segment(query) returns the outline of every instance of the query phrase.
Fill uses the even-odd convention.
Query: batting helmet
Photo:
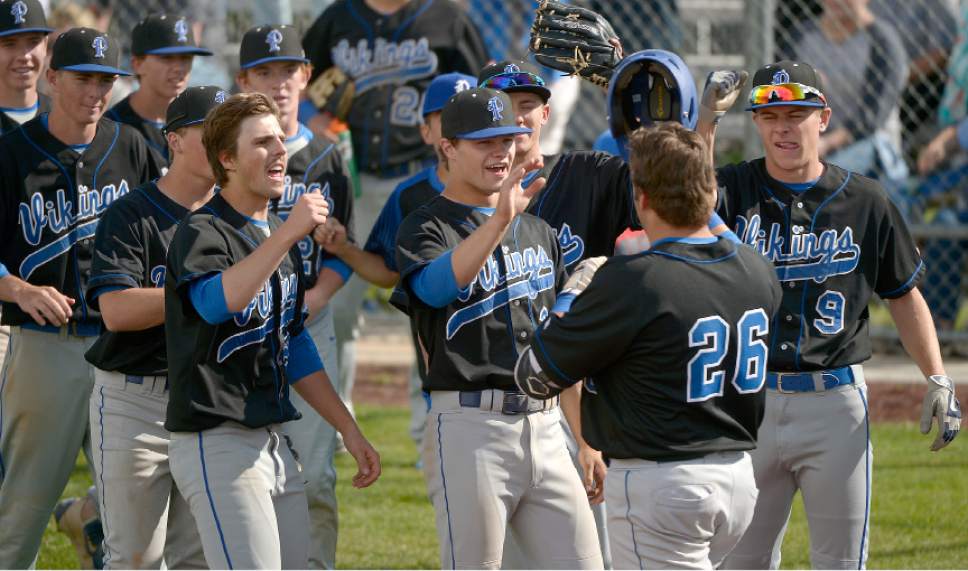
[[[618,140],[620,147],[624,149],[626,136],[640,126],[648,126],[661,121],[676,121],[690,129],[694,129],[698,119],[699,108],[696,85],[692,75],[685,63],[677,54],[664,50],[652,49],[634,53],[623,59],[614,71],[609,83],[607,98],[607,114],[611,133]]]

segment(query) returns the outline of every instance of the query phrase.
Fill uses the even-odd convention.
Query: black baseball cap
[[[229,96],[228,92],[218,86],[203,86],[189,87],[177,96],[168,106],[166,116],[166,123],[163,130],[167,133],[185,127],[202,123],[210,111],[225,101]]]
[[[304,63],[309,63],[303,50],[299,33],[297,29],[289,25],[267,25],[253,28],[246,32],[242,39],[240,51],[240,68],[244,70],[255,66],[274,61],[294,61]]]
[[[166,14],[153,14],[138,22],[132,32],[132,56],[187,54],[209,56],[213,55],[212,51],[197,46],[192,29],[191,22],[182,16],[170,16]]]
[[[119,68],[120,56],[120,48],[117,41],[110,39],[107,34],[91,28],[73,28],[59,35],[53,45],[50,68],[56,70],[63,70],[79,72],[112,74],[126,76],[132,74]]]
[[[480,72],[478,78],[479,87],[483,87],[500,90],[507,93],[520,92],[529,92],[537,94],[546,102],[551,98],[551,93],[544,80],[540,75],[537,67],[525,61],[517,61],[505,60],[485,66]]]
[[[23,33],[42,33],[49,34],[54,30],[47,25],[46,17],[42,6],[38,0],[0,0],[0,37]]]
[[[531,129],[517,126],[510,97],[505,93],[494,89],[484,88],[476,88],[462,91],[452,96],[442,110],[441,121],[442,136],[449,139],[461,139],[478,140],[502,136],[532,133]]]
[[[820,76],[811,65],[801,62],[784,60],[761,67],[754,75],[750,93],[748,111],[772,106],[796,106],[822,108],[827,107]]]

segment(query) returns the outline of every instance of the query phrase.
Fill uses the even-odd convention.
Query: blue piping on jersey
[[[559,376],[559,378],[565,381],[571,385],[573,385],[578,381],[563,372],[551,358],[544,345],[539,334],[545,329],[537,329],[534,334],[534,339],[538,348],[544,357],[548,365],[552,368],[554,373]]]
[[[691,245],[705,245],[714,243],[718,241],[718,236],[712,236],[710,237],[670,237],[664,238],[652,243],[651,248],[654,248],[662,244],[669,243],[679,243]]]
[[[361,152],[357,163],[362,171],[368,170],[369,166],[369,150],[368,146],[369,138],[369,118],[368,116],[364,118],[362,137],[360,140]],[[369,22],[356,11],[353,0],[349,0],[346,4],[348,12],[360,25],[367,35],[368,47],[372,48],[375,42],[373,29]]]
[[[399,26],[395,31],[391,41],[397,42],[405,29],[417,18],[433,4],[434,0],[426,0],[428,1]]]
[[[637,543],[635,535],[635,527],[631,518],[631,503],[628,488],[629,490],[629,478],[631,474],[631,470],[625,470],[624,487],[626,503],[627,506],[626,519],[629,523],[633,545],[633,550],[639,563],[639,569],[643,570],[642,560],[637,547]]]
[[[902,292],[907,289],[918,276],[924,264],[923,259],[921,259],[918,265],[910,278],[900,287],[896,289],[889,292],[883,293],[879,293],[878,295],[883,298],[891,298],[897,294]]]
[[[442,444],[442,414],[438,413],[437,418],[437,425],[438,455],[440,463],[440,471],[442,483],[446,516],[448,527],[448,539],[451,549],[452,568],[456,569],[456,556],[449,507],[449,502],[447,494],[447,488],[444,467]]]
[[[734,250],[718,258],[706,260],[700,260],[670,253],[663,251],[650,250],[643,252],[643,255],[657,255],[689,263],[700,264],[713,264],[729,260],[737,255],[737,250]]]
[[[233,230],[241,237],[247,241],[251,245],[257,248],[259,244],[249,236],[237,229],[232,226]],[[224,219],[213,209],[209,206],[206,205],[201,208],[201,210],[205,210],[210,213],[217,218]]]
[[[26,113],[31,111],[35,111],[39,109],[39,97],[37,102],[31,106],[19,108],[15,107],[0,107],[0,112],[7,113]]]
[[[777,198],[773,193],[770,188],[764,185],[762,189],[769,195],[771,200],[779,207],[786,217],[787,234],[786,239],[788,244],[792,242],[790,239],[792,227],[791,213],[789,207]],[[776,340],[780,335],[770,335],[770,343],[769,354],[775,355]],[[777,326],[777,322],[780,313],[779,309],[774,315],[770,323],[771,331],[775,332],[778,331]],[[782,295],[781,297],[781,308],[782,306]]]
[[[147,192],[146,192],[140,188],[135,189],[140,193],[158,210],[168,218],[174,223],[176,224],[180,221],[167,210],[150,197]]]
[[[225,556],[228,570],[234,569],[227,547],[224,534],[221,525],[215,506],[209,483],[204,455],[203,442],[203,435],[200,431],[198,434],[198,441],[203,480],[206,493],[221,543],[224,556]]]
[[[104,386],[99,386],[100,404],[98,408],[99,417],[100,439],[98,448],[100,453],[100,468],[98,475],[100,482],[100,492],[101,508],[98,515],[100,515],[104,529],[109,529],[109,524],[107,517],[105,487],[103,475],[104,473],[104,409],[105,405]],[[106,568],[109,561],[111,551],[107,543],[108,535],[104,534],[102,541],[103,545],[104,559],[103,563]]]
[[[307,167],[303,176],[303,183],[308,185],[309,176],[312,170],[319,161],[328,155],[329,155],[332,150],[335,149],[335,144],[331,144],[323,150],[316,158],[311,161]]]
[[[795,352],[794,365],[795,370],[800,371],[800,350],[806,322],[805,315],[806,308],[807,293],[809,286],[809,281],[805,279],[802,293],[800,315],[800,325]],[[817,216],[825,205],[842,192],[850,180],[851,176],[851,172],[847,171],[847,175],[842,183],[835,191],[825,198],[813,213],[811,217],[811,222],[809,231],[812,235],[816,224]],[[792,243],[789,232],[792,232],[792,224],[788,215],[788,225],[787,223],[788,234],[787,239],[792,249]]]
[[[97,176],[101,168],[112,152],[118,139],[120,131],[120,124],[114,123],[115,131],[111,142],[101,159],[98,163],[93,172],[92,179],[92,188],[97,189]]]
[[[865,455],[865,506],[864,525],[860,545],[860,550],[858,556],[858,569],[864,569],[865,558],[864,558],[866,542],[869,529],[869,518],[871,503],[871,486],[872,488],[871,473],[872,462],[871,453],[870,428],[869,413],[867,402],[864,393],[866,387],[859,387],[858,391],[864,407],[865,413],[864,421],[866,434]]]
[[[354,2],[351,0],[346,3],[347,9],[352,17],[357,21],[366,33],[368,37],[368,44],[374,44],[374,37],[373,30],[369,22],[358,13],[353,6]]]
[[[101,274],[88,280],[88,290],[92,289],[101,282],[107,280],[114,280],[119,279],[132,285],[132,287],[139,287],[139,285],[134,278],[127,274]]]

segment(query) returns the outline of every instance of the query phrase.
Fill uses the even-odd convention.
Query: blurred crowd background
[[[968,0],[574,0],[604,15],[614,26],[627,53],[654,47],[678,52],[687,61],[701,89],[706,74],[713,69],[731,68],[752,70],[766,62],[787,58],[808,61],[823,74],[825,94],[835,114],[821,145],[825,160],[879,179],[913,227],[929,269],[923,291],[934,314],[946,352],[963,353],[968,345],[968,307],[964,297],[968,240]],[[305,31],[332,0],[46,0],[48,20],[58,30],[81,25],[101,29],[128,42],[135,23],[151,12],[180,13],[197,22],[199,43],[217,50],[216,58],[195,58],[190,83],[234,86],[240,38],[249,27],[267,23],[292,24]],[[546,71],[548,80],[558,84],[552,101],[555,133],[547,135],[547,152],[591,148],[596,137],[606,128],[604,94],[596,87]],[[526,56],[528,32],[537,0],[454,0],[468,11],[494,60]],[[716,149],[721,162],[756,157],[760,149],[739,103],[725,118]],[[875,336],[889,344],[897,341],[889,316],[873,305]],[[114,95],[118,101],[136,86],[119,82]]]

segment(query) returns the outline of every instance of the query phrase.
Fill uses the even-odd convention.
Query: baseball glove
[[[355,92],[355,85],[350,77],[337,66],[333,66],[322,73],[308,86],[306,92],[307,96],[320,111],[326,112],[341,120],[345,120],[349,112]]]
[[[591,10],[550,0],[543,0],[538,6],[531,32],[529,48],[539,63],[571,75],[577,74],[601,87],[606,87],[613,70],[622,57],[619,40],[611,25],[605,18]]]

